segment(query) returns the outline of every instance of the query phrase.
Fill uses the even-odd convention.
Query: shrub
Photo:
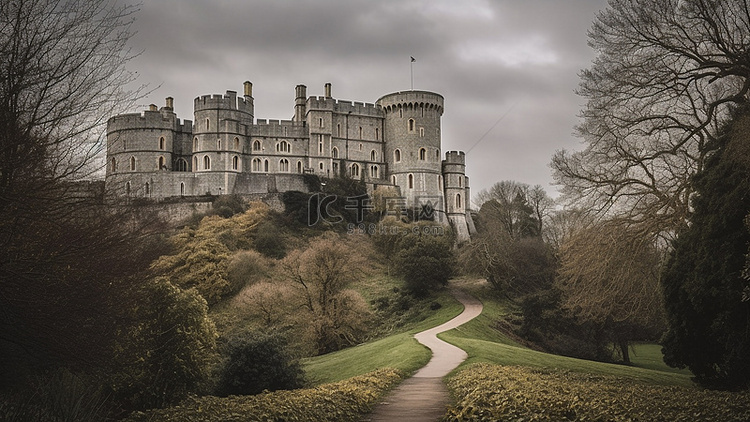
[[[399,245],[399,251],[396,255],[395,261],[399,272],[404,278],[406,289],[416,297],[425,297],[432,291],[446,285],[453,272],[455,264],[455,259],[452,249],[453,244],[451,236],[426,234],[422,231],[413,231],[401,238]]]
[[[641,384],[628,379],[611,376],[594,375],[557,370],[478,364],[466,369],[450,379],[448,385],[457,401],[456,405],[450,408],[444,420],[453,422],[513,420],[536,421],[562,421],[566,420],[593,421],[747,421],[750,417],[750,392],[736,393],[705,391],[683,387],[663,386]]]
[[[173,285],[166,278],[158,278],[146,284],[140,295],[140,305],[133,310],[133,324],[121,334],[116,361],[120,371],[112,377],[112,388],[123,401],[127,403],[129,408],[139,409],[164,406],[182,399],[188,394],[197,392],[208,379],[210,367],[215,357],[215,329],[207,314],[207,303],[194,289],[183,290]]]
[[[266,221],[260,223],[256,229],[253,244],[254,249],[269,258],[282,259],[286,254],[286,246],[283,239],[280,234],[280,231],[273,223]]]
[[[269,269],[265,258],[257,252],[249,250],[245,250],[236,252],[230,259],[227,268],[227,279],[229,282],[229,291],[231,295],[240,291],[247,285],[252,284],[256,279],[264,278],[267,274]]]
[[[279,334],[249,333],[229,339],[222,351],[227,360],[223,367],[215,393],[218,396],[259,394],[265,390],[272,391],[299,388],[303,386],[304,382],[303,372],[299,361],[293,358],[287,349],[287,341]]]
[[[241,422],[281,421],[292,422],[312,421],[321,422],[339,422],[358,421],[371,410],[382,396],[386,392],[401,379],[402,375],[394,369],[381,369],[374,372],[335,383],[323,385],[315,388],[286,391],[279,391],[250,396],[235,396],[226,398],[212,397],[191,397],[180,405],[169,409],[157,410],[131,415],[127,422],[166,421],[180,420],[198,422],[228,421]]]

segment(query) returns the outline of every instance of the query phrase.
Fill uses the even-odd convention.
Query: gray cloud
[[[446,98],[446,109],[443,119],[443,149],[472,149],[467,155],[468,172],[475,192],[507,179],[544,186],[552,193],[549,159],[556,149],[577,147],[577,140],[571,135],[583,100],[574,94],[579,70],[588,66],[594,54],[587,45],[586,33],[596,12],[605,6],[606,0],[557,1],[553,0],[466,0],[392,0],[218,1],[162,0],[145,2],[135,24],[134,48],[144,52],[129,66],[140,74],[140,83],[149,83],[154,90],[143,103],[163,104],[164,97],[173,96],[179,117],[191,119],[193,97],[232,90],[241,91],[244,79],[253,81],[257,118],[289,118],[293,112],[294,85],[307,84],[309,95],[322,95],[324,82],[332,82],[334,97],[374,103],[381,95],[410,88],[410,55],[418,59],[413,65],[415,89],[436,91]],[[477,144],[480,139],[504,113],[505,117]]]

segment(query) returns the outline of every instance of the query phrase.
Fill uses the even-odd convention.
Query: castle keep
[[[118,115],[109,119],[107,127],[107,156],[106,189],[111,194],[160,200],[168,197],[233,194],[246,195],[291,191],[308,191],[303,174],[314,174],[324,179],[344,175],[364,181],[370,192],[383,187],[394,187],[409,208],[428,204],[435,209],[435,220],[453,226],[459,240],[467,240],[474,226],[469,213],[470,199],[469,181],[465,174],[465,154],[459,151],[446,152],[444,160],[441,154],[441,120],[444,98],[437,93],[413,90],[386,94],[374,104],[337,100],[331,96],[331,84],[325,84],[325,96],[307,96],[305,85],[295,87],[294,115],[291,120],[256,119],[251,82],[245,82],[243,96],[229,90],[223,95],[206,95],[194,99],[194,120],[180,120],[173,111],[173,98],[168,97],[163,108],[152,105],[142,113]]]

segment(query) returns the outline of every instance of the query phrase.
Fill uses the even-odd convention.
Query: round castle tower
[[[252,95],[252,86],[251,82],[244,82],[244,96],[238,99],[236,91],[226,91],[226,95],[207,95],[195,98],[194,103],[194,122],[192,148],[192,168],[194,172],[201,173],[232,172],[241,172],[243,166],[242,154],[248,133],[247,128],[253,124],[254,116],[254,101]]]
[[[153,190],[153,175],[161,171],[173,170],[177,164],[175,152],[180,150],[180,134],[186,130],[190,132],[190,121],[182,125],[173,110],[173,98],[167,97],[165,106],[159,109],[153,104],[142,113],[123,114],[110,118],[107,123],[107,157],[106,176],[110,186],[122,194],[138,196],[150,196]]]
[[[393,93],[381,97],[376,103],[383,108],[385,116],[384,120],[385,158],[392,183],[398,186],[409,207],[414,207],[429,204],[438,211],[435,215],[436,220],[445,221],[443,202],[443,186],[440,145],[441,145],[441,128],[440,123],[443,112],[444,97],[432,92],[411,90]]]

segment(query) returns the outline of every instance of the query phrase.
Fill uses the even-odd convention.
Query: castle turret
[[[307,102],[306,85],[297,85],[295,89],[295,111],[294,120],[299,122],[305,120],[306,112],[306,100]]]
[[[444,180],[444,191],[446,207],[446,214],[456,234],[457,241],[462,242],[470,239],[469,225],[467,223],[467,217],[470,206],[469,190],[467,184],[468,179],[465,175],[465,155],[463,151],[450,151],[446,153],[445,159],[442,163],[442,169]]]
[[[182,151],[192,129],[191,121],[180,122],[173,111],[170,96],[166,101],[166,106],[160,109],[152,103],[143,113],[125,114],[110,118],[107,124],[107,159],[106,178],[111,191],[124,193],[130,196],[154,196],[158,189],[152,182],[154,173],[170,171],[187,171],[188,161],[184,159]]]
[[[444,98],[439,94],[423,91],[404,91],[390,94],[380,98],[377,102],[385,112],[384,126],[385,158],[393,184],[399,186],[402,194],[407,199],[407,206],[416,207],[429,204],[438,211],[436,217],[440,220],[444,220],[441,157],[440,147],[441,143],[441,120]]]

